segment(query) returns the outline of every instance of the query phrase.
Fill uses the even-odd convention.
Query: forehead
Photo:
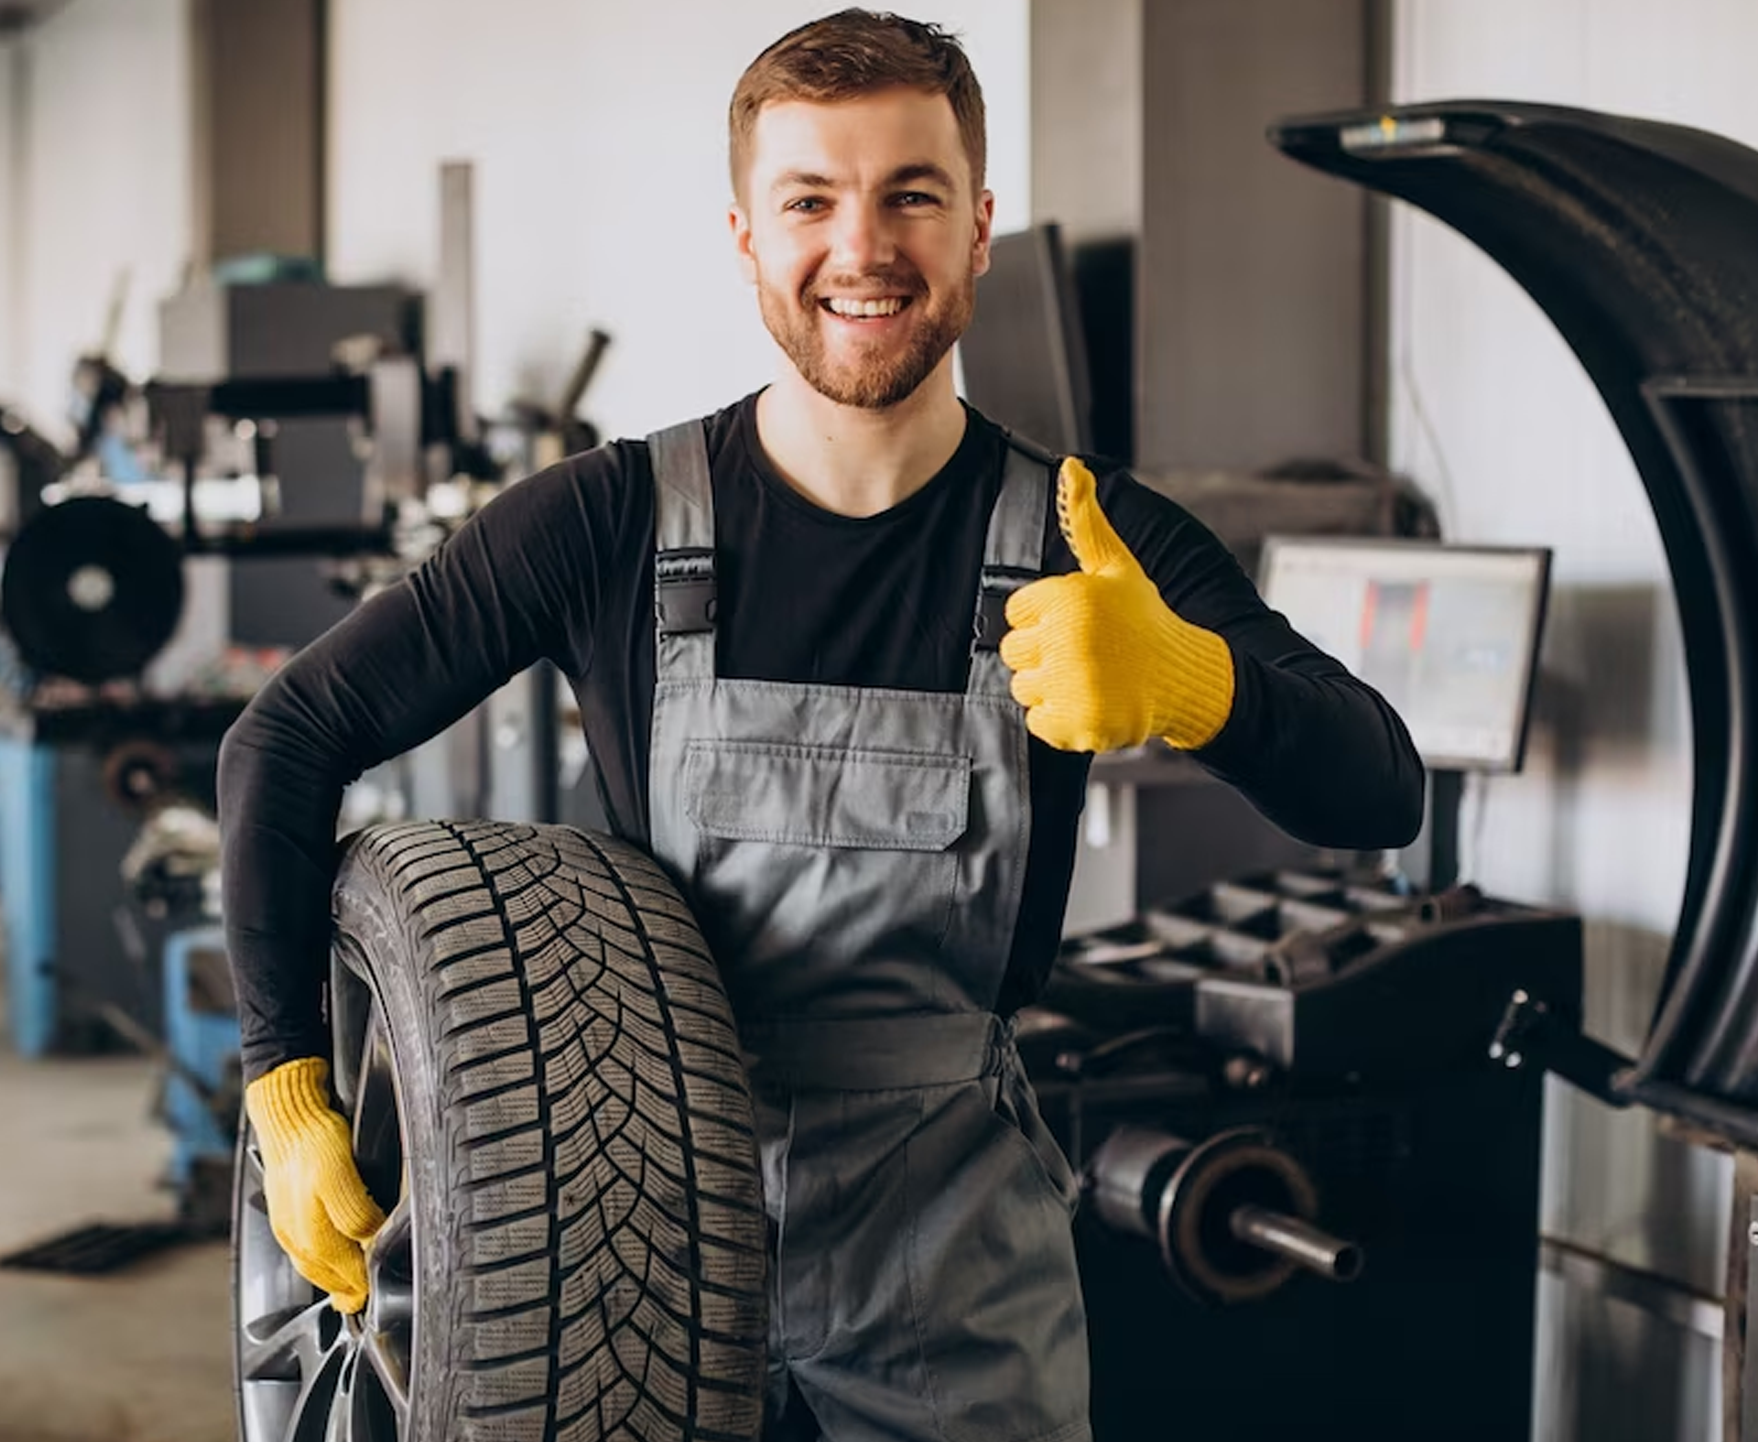
[[[931,161],[968,182],[969,168],[951,106],[945,96],[900,86],[870,95],[834,102],[791,100],[767,103],[757,114],[750,155],[751,181],[759,190],[786,172],[801,171],[849,181],[877,178],[905,165]]]

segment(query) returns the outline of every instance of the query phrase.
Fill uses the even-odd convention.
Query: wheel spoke
[[[378,1273],[372,1285],[375,1302],[375,1314],[378,1331],[400,1337],[405,1344],[414,1322],[415,1304],[413,1284],[409,1278],[387,1269]]]
[[[253,1135],[246,1139],[237,1213],[234,1218],[234,1312],[240,1377],[249,1376],[253,1359],[260,1364],[269,1356],[264,1350],[271,1342],[278,1347],[296,1340],[291,1330],[302,1316],[318,1336],[319,1350],[333,1340],[333,1330],[314,1307],[324,1300],[308,1280],[301,1276],[274,1236],[261,1175],[260,1155]],[[296,1374],[281,1373],[283,1379],[308,1372],[313,1362]]]
[[[356,1425],[358,1394],[356,1383],[358,1367],[358,1353],[345,1359],[338,1376],[337,1389],[330,1405],[323,1442],[356,1442],[356,1438],[365,1435]]]
[[[354,1070],[356,1085],[350,1101],[356,1154],[363,1153],[363,1141],[370,1145],[373,1137],[362,1132],[369,1132],[386,1100],[375,1094],[381,1090],[388,1090],[389,1050],[378,1005],[373,1004],[367,1013],[362,1031]]]
[[[252,1128],[247,1134],[247,1139],[242,1151],[244,1168],[243,1191],[245,1207],[267,1216],[266,1179],[259,1141]]]
[[[406,1184],[401,1198],[374,1239],[367,1255],[371,1288],[366,1330],[361,1339],[362,1353],[400,1425],[406,1419],[415,1312],[413,1238],[413,1215]]]
[[[362,1375],[369,1369],[392,1413],[399,1433],[407,1427],[409,1402],[406,1361],[397,1355],[396,1349],[388,1345],[385,1333],[369,1331],[362,1337],[359,1355]],[[364,1375],[356,1380],[356,1391],[360,1390],[364,1379]]]
[[[409,1196],[405,1187],[398,1201],[388,1215],[371,1242],[368,1261],[376,1284],[378,1270],[386,1269],[403,1276],[410,1275],[410,1263],[412,1258],[413,1222]]]
[[[325,1298],[306,1306],[272,1314],[243,1326],[239,1360],[241,1381],[275,1380],[308,1383],[340,1348],[341,1322]]]
[[[388,1209],[397,1198],[403,1174],[403,1148],[393,1059],[388,1031],[377,1003],[371,1006],[363,1031],[352,1118],[353,1149],[360,1172],[375,1200]]]
[[[320,1438],[328,1440],[335,1435],[336,1416],[341,1398],[341,1380],[348,1362],[348,1349],[339,1346],[327,1356],[322,1370],[303,1387],[292,1409],[284,1436],[284,1442],[316,1442]]]

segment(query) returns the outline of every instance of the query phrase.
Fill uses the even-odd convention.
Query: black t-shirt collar
[[[897,504],[868,517],[851,517],[827,510],[800,494],[781,477],[761,447],[756,424],[756,405],[760,390],[737,402],[734,428],[730,438],[740,472],[754,475],[767,496],[803,518],[825,525],[864,527],[886,526],[912,517],[934,504],[937,497],[948,487],[979,475],[992,448],[993,433],[977,412],[961,401],[965,414],[965,430],[956,450],[946,463],[926,484]]]

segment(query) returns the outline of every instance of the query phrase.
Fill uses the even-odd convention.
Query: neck
[[[835,403],[812,388],[791,365],[758,397],[756,419],[759,442],[772,465],[790,487],[822,509],[850,517],[875,516],[915,493],[947,464],[963,439],[967,419],[954,391],[951,352],[906,400],[880,411]]]

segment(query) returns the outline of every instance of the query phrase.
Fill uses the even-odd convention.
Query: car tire
[[[295,1272],[268,1228],[259,1151],[243,1127],[234,1206],[234,1290],[241,1437],[250,1442],[332,1436],[405,1442],[587,1442],[744,1442],[761,1430],[768,1257],[750,1094],[724,989],[700,933],[675,887],[652,860],[627,844],[563,827],[427,821],[372,828],[346,842],[336,882],[329,1004],[336,1106],[350,1122],[360,1172],[389,1217],[368,1251],[371,1292],[365,1311],[346,1319]]]

